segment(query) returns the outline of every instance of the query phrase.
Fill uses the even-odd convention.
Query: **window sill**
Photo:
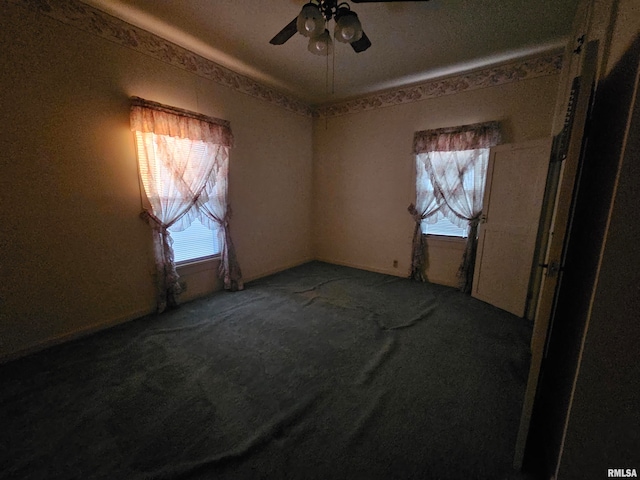
[[[426,239],[428,243],[444,244],[459,245],[466,245],[467,238],[465,237],[447,236],[443,235],[423,234]]]

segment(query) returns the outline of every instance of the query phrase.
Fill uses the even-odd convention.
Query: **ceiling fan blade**
[[[271,39],[269,43],[276,45],[281,45],[288,41],[291,37],[297,33],[297,28],[296,23],[298,18],[296,17],[288,24],[278,33]]]
[[[366,50],[372,45],[371,42],[363,30],[362,37],[358,40],[356,41],[351,43],[351,45],[353,49],[357,54]]]

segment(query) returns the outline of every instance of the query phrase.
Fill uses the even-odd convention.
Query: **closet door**
[[[524,143],[501,145],[491,149],[488,167],[483,209],[478,236],[478,243],[472,291],[472,296],[521,317],[525,314],[536,241],[550,155],[551,139],[543,139]]]

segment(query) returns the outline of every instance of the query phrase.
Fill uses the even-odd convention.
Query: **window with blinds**
[[[199,177],[204,178],[203,162],[196,160],[212,154],[211,146],[204,142],[181,138],[156,135],[152,133],[136,132],[136,139],[141,179],[146,192],[153,192],[156,199],[169,199],[177,195],[175,184],[171,180],[171,170],[179,170],[186,184],[196,184]],[[186,229],[178,231],[173,227],[167,228],[173,241],[174,261],[177,264],[207,259],[220,254],[221,250],[218,234],[219,227],[211,229],[204,225],[196,217]]]
[[[220,254],[220,248],[218,236],[219,228],[210,229],[205,226],[196,218],[188,228],[180,232],[172,231],[170,226],[169,230],[172,240],[173,240],[174,260],[176,264],[207,259]]]
[[[434,214],[436,219],[435,223],[428,223],[426,219],[421,223],[422,234],[466,238],[468,235],[468,227],[462,228],[451,222],[440,210]],[[440,163],[444,165],[449,164],[455,165],[455,156],[468,156],[477,155],[478,159],[477,162],[487,164],[489,153],[489,148],[476,149],[481,153],[477,154],[472,150],[463,150],[448,152],[440,152],[432,158],[432,161]],[[484,185],[476,185],[476,176],[474,168],[479,168],[474,166],[463,172],[455,172],[459,175],[462,175],[462,181],[465,191],[469,192],[469,196],[474,197],[482,198],[484,191]],[[417,178],[417,188],[429,193],[429,195],[433,195],[434,188],[428,175],[422,175]],[[421,162],[419,156],[415,158],[419,169],[421,167]]]
[[[423,234],[444,236],[461,237],[466,238],[468,235],[467,229],[460,228],[452,223],[438,212],[435,216],[440,218],[433,224],[428,224],[423,221],[421,225]]]

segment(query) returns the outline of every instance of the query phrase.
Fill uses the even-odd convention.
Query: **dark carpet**
[[[314,262],[248,284],[246,291],[233,293],[221,292],[158,316],[154,315],[0,366],[0,479],[504,479],[513,476],[511,465],[529,361],[530,323],[449,288],[343,267]]]

